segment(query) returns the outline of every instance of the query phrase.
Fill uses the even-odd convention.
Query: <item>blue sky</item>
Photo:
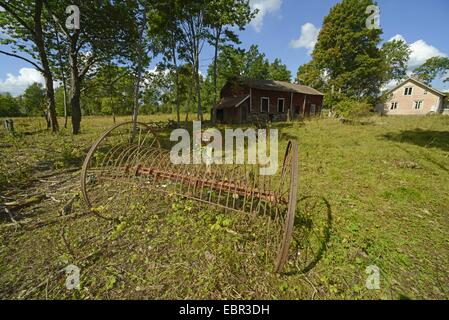
[[[250,0],[252,7],[259,9],[259,14],[244,31],[240,33],[241,47],[247,48],[252,44],[257,44],[262,52],[264,52],[270,61],[279,58],[285,63],[295,77],[298,66],[309,61],[312,48],[323,19],[337,0]],[[433,56],[440,55],[449,56],[449,20],[447,16],[449,9],[449,0],[429,0],[423,1],[411,0],[379,0],[381,26],[384,32],[383,39],[387,41],[394,37],[403,39],[410,44],[413,52],[409,64],[411,69]],[[0,54],[0,91],[8,91],[15,95],[22,93],[26,86],[35,81],[42,81],[38,72],[25,62],[5,56]],[[201,67],[203,74],[212,60],[213,54],[210,48],[205,48],[202,56]],[[436,81],[432,84],[438,89],[444,91],[449,90],[449,83],[444,84],[440,81]],[[156,61],[151,65],[154,67]]]

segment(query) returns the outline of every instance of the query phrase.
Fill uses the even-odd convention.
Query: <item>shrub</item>
[[[334,110],[338,116],[349,119],[360,117],[367,116],[372,108],[370,104],[364,101],[360,101],[352,99],[344,99],[336,104]]]

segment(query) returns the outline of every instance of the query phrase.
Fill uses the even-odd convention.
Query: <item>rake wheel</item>
[[[296,141],[289,141],[284,158],[280,180],[280,184],[279,191],[280,195],[288,192],[288,197],[287,208],[284,215],[281,215],[283,230],[282,239],[280,243],[275,263],[275,272],[281,272],[289,257],[289,249],[292,236],[296,211],[297,190],[298,184],[298,145]]]
[[[111,219],[112,217],[106,215],[102,212],[112,212],[119,207],[123,206],[123,203],[129,203],[131,197],[129,193],[133,191],[133,186],[130,184],[128,179],[122,179],[132,175],[123,168],[134,166],[135,162],[144,157],[144,150],[155,148],[160,148],[160,143],[158,138],[152,129],[147,125],[143,123],[126,122],[114,126],[102,134],[99,139],[95,142],[89,151],[83,164],[81,174],[81,189],[86,205],[95,213],[106,219]]]

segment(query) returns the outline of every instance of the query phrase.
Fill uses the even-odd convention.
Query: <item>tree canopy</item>
[[[418,67],[414,71],[414,76],[415,76],[424,82],[429,85],[432,81],[440,77],[443,79],[443,82],[449,82],[449,57],[436,56],[429,59],[422,65]]]

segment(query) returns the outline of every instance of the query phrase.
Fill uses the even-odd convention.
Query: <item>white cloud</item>
[[[280,10],[282,4],[282,0],[250,0],[249,2],[252,10],[259,9],[257,14],[250,23],[256,32],[260,32],[262,29],[264,17],[268,14],[273,13]]]
[[[386,91],[392,89],[396,86],[398,85],[398,81],[396,80],[391,80],[381,88],[381,91]]]
[[[317,41],[318,36],[320,31],[320,28],[315,27],[313,24],[309,22],[301,26],[301,33],[299,38],[290,42],[290,46],[293,48],[304,48],[308,49],[308,51],[310,54],[313,50]]]
[[[447,55],[431,45],[427,44],[424,40],[420,39],[410,44],[411,53],[410,58],[408,62],[408,67],[409,71],[411,71],[425,62],[430,58],[437,56],[447,56]],[[401,40],[407,42],[403,36],[399,34],[397,34],[388,41]]]
[[[10,92],[13,96],[17,96],[23,93],[28,86],[36,82],[44,84],[44,79],[40,72],[35,69],[31,68],[21,68],[19,71],[19,75],[16,76],[10,73],[8,73],[5,80],[0,79],[0,92]]]

